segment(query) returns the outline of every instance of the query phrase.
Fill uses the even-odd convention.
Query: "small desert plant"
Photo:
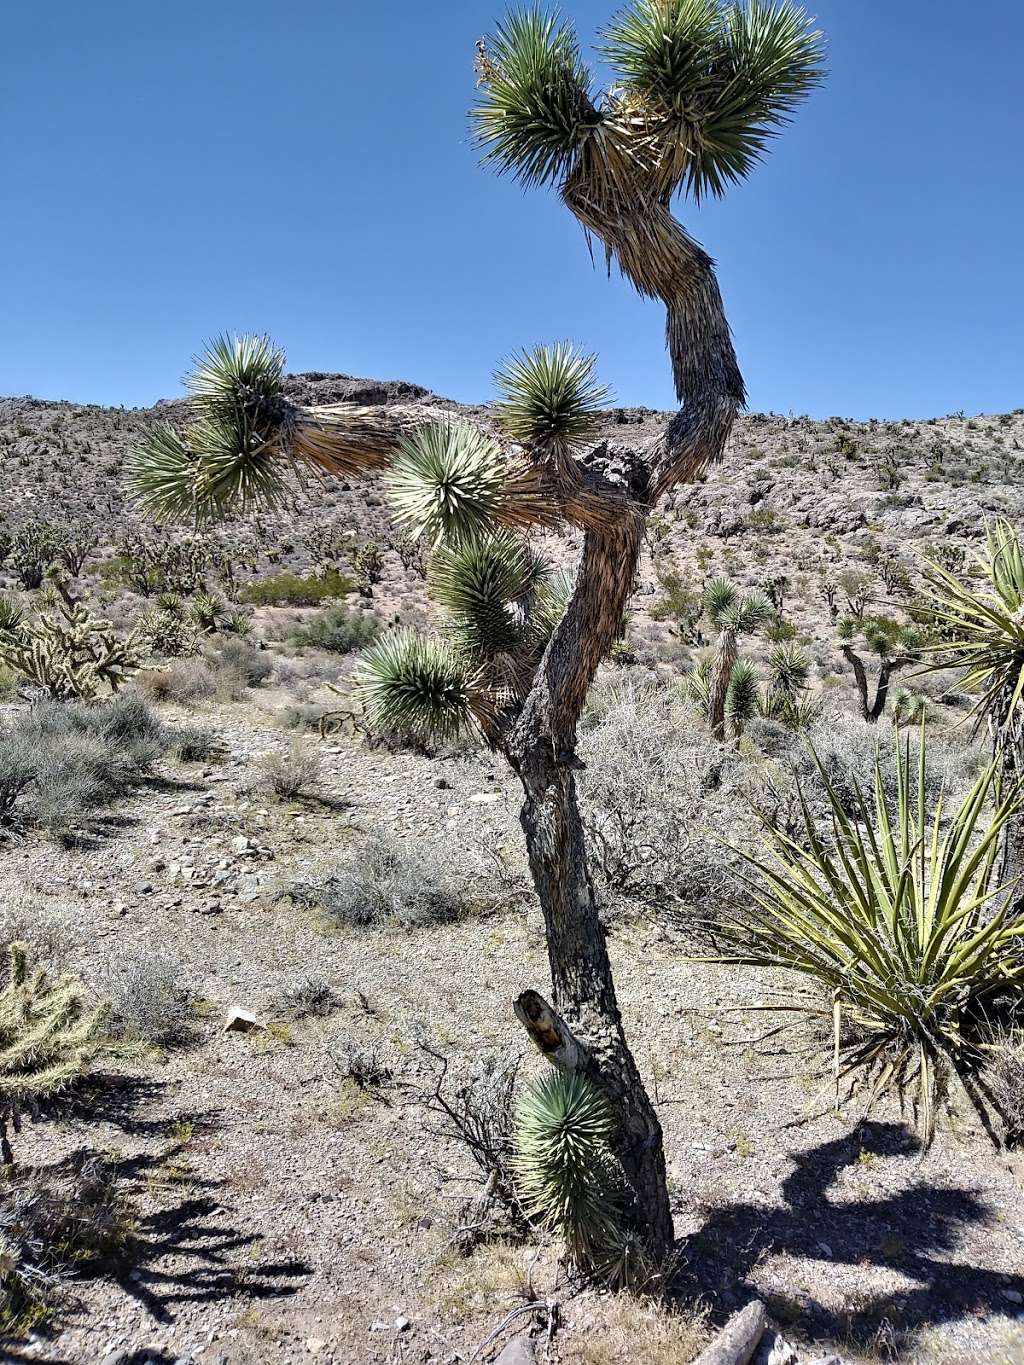
[[[226,700],[243,700],[248,689],[261,686],[270,675],[273,669],[272,661],[265,651],[257,649],[241,638],[230,637],[223,640],[215,652],[209,655],[208,662],[212,670],[218,695]]]
[[[363,648],[376,639],[380,632],[380,623],[372,617],[351,611],[339,602],[299,628],[290,636],[290,643],[299,647],[312,646],[339,654],[346,654]]]
[[[212,698],[217,694],[217,680],[206,661],[196,658],[173,659],[166,667],[145,669],[136,676],[135,685],[155,701],[170,701],[185,705]]]
[[[770,831],[772,861],[742,852],[754,905],[744,916],[725,921],[722,931],[736,946],[724,962],[787,968],[803,974],[820,991],[789,999],[789,1007],[833,1016],[836,1084],[869,1085],[872,1098],[888,1090],[915,1093],[918,1122],[926,1143],[934,1136],[937,1101],[956,1079],[990,1131],[993,1100],[980,1086],[982,1031],[991,1003],[1024,981],[1024,960],[1019,949],[1024,923],[1012,886],[999,886],[995,866],[1003,826],[1020,808],[1017,794],[996,803],[997,771],[993,764],[978,779],[951,817],[945,814],[941,792],[930,812],[926,802],[926,740],[922,727],[915,783],[908,745],[896,740],[895,797],[889,795],[880,757],[876,755],[873,798],[855,790],[852,815],[819,764],[819,775],[828,803],[828,836],[803,803],[803,829],[795,839],[779,830]]]
[[[300,575],[291,570],[281,570],[271,576],[251,582],[240,590],[239,600],[255,605],[274,606],[315,606],[336,598],[343,598],[355,589],[356,582],[333,567],[320,574]]]
[[[25,822],[43,827],[56,838],[68,839],[73,829],[87,823],[91,813],[140,784],[166,746],[165,732],[159,721],[139,698],[123,696],[102,704],[44,702],[17,718],[0,737],[0,765],[6,753],[10,761],[7,784],[0,783],[9,801],[5,817],[8,823]],[[30,757],[32,769],[29,781],[24,781],[26,756]]]
[[[18,1339],[46,1319],[55,1295],[65,1280],[120,1248],[132,1233],[133,1212],[109,1165],[91,1158],[73,1162],[58,1171],[9,1173],[0,1203],[0,1337]]]
[[[14,1162],[8,1128],[20,1133],[22,1116],[36,1114],[40,1103],[53,1097],[83,1075],[95,1057],[107,1048],[101,1031],[110,1009],[105,1002],[87,1010],[82,983],[69,976],[52,983],[43,967],[30,968],[30,948],[22,942],[9,945],[6,983],[0,994],[0,1158],[5,1164]]]
[[[406,927],[449,922],[465,917],[469,909],[464,886],[454,875],[449,864],[428,845],[398,844],[379,834],[358,847],[351,862],[343,865],[326,881],[316,886],[300,884],[288,889],[292,898],[316,907],[330,922],[353,927],[382,927],[393,923]]]
[[[184,724],[167,731],[169,751],[173,756],[183,762],[201,762],[207,760],[222,752],[222,744],[218,731],[210,726],[199,724]]]
[[[189,1034],[194,994],[185,983],[185,971],[180,961],[167,955],[123,948],[116,949],[103,968],[99,984],[102,995],[108,1000],[110,1016],[108,1029],[113,1035],[134,1041],[155,1044],[168,1044],[183,1041]]]
[[[297,738],[286,750],[269,752],[260,762],[260,772],[263,783],[280,799],[293,799],[307,794],[318,782],[321,771],[321,759],[317,750]]]
[[[340,1007],[341,1001],[326,976],[316,973],[307,973],[288,983],[280,992],[280,1009],[286,1018],[297,1020],[312,1017],[322,1018],[330,1015]]]
[[[527,1215],[563,1237],[574,1267],[620,1284],[635,1281],[637,1268],[622,1223],[620,1206],[623,1188],[621,1169],[613,1152],[616,1120],[606,1095],[583,1074],[553,1070],[527,1088],[516,1107],[515,1120],[517,1192]]]

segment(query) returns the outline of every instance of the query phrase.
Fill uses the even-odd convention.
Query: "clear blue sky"
[[[198,0],[42,0],[4,6],[5,71],[0,92],[0,157],[6,194],[0,226],[0,392],[139,406],[179,391],[180,376],[201,340],[225,329],[267,331],[288,350],[289,367],[406,378],[467,401],[489,395],[492,366],[512,348],[567,336],[600,353],[600,372],[623,403],[672,405],[660,309],[591,265],[579,230],[549,191],[524,192],[480,169],[466,133],[475,40],[502,11],[501,0]],[[721,203],[679,213],[717,261],[753,408],[866,417],[1005,410],[1024,404],[1024,99],[1024,8],[1014,0],[821,0],[812,7],[828,37],[831,74],[750,181]],[[575,0],[563,6],[587,36],[608,17],[611,5]]]

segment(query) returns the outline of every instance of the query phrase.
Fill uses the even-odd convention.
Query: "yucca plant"
[[[756,670],[748,660],[738,660],[733,667],[728,684],[725,705],[725,713],[734,735],[741,735],[745,724],[757,714],[759,702],[758,679]]]
[[[94,1058],[106,1048],[101,1029],[110,1009],[105,1003],[87,1009],[82,984],[71,976],[52,983],[44,969],[31,967],[29,946],[19,942],[8,947],[6,980],[0,994],[0,1158],[5,1163],[14,1162],[8,1128],[20,1133],[22,1117],[36,1112],[38,1104],[60,1092],[84,1073]]]
[[[605,1265],[623,1237],[620,1207],[623,1184],[621,1171],[613,1155],[614,1115],[605,1093],[581,1073],[552,1070],[528,1087],[516,1107],[515,1124],[517,1193],[527,1215],[563,1238],[572,1261],[578,1269],[589,1273]]]
[[[517,1014],[539,1044],[550,1047],[552,1030],[572,1053],[599,1041],[592,1073],[628,1120],[620,1129],[618,1154],[632,1197],[626,1206],[635,1231],[659,1261],[673,1244],[660,1126],[623,1035],[575,794],[577,726],[594,673],[620,636],[649,514],[658,499],[720,459],[745,393],[711,259],[671,214],[675,192],[716,193],[749,171],[801,97],[821,79],[820,40],[801,10],[788,3],[693,4],[693,0],[633,0],[604,35],[602,54],[615,83],[597,95],[571,26],[534,8],[513,14],[479,45],[475,131],[486,163],[526,184],[549,185],[643,295],[662,300],[680,412],[657,441],[624,451],[595,441],[603,395],[591,357],[564,344],[514,356],[497,372],[500,406],[469,435],[446,408],[419,404],[304,406],[288,397],[281,353],[265,338],[222,339],[206,351],[190,379],[194,420],[182,430],[157,426],[130,456],[129,477],[144,508],[164,519],[201,520],[281,498],[290,468],[349,474],[392,465],[389,489],[400,523],[448,550],[467,550],[500,533],[567,525],[583,533],[583,554],[569,599],[550,583],[505,604],[489,625],[474,614],[475,645],[466,650],[466,633],[426,644],[401,634],[373,645],[360,677],[369,715],[426,731],[476,723],[506,758],[524,786],[522,822],[545,924],[557,1015]],[[481,651],[519,622],[524,617],[514,668],[495,676]]]
[[[1024,553],[1017,530],[1004,518],[987,527],[984,549],[975,555],[975,576],[949,569],[936,559],[928,562],[925,574],[926,594],[920,606],[934,624],[936,638],[926,647],[926,663],[937,669],[951,664],[964,670],[964,686],[977,694],[974,716],[988,727],[998,750],[1007,747],[1018,775],[1024,778],[1024,726],[1021,722],[1021,700],[1024,695]]]
[[[801,792],[803,828],[796,837],[771,829],[768,858],[742,852],[752,905],[741,917],[727,921],[722,931],[735,947],[719,961],[796,971],[810,983],[802,997],[787,994],[787,1009],[832,1016],[837,1105],[842,1081],[868,1091],[869,1103],[889,1091],[911,1096],[924,1142],[933,1140],[938,1102],[956,1080],[991,1134],[1000,1115],[980,1079],[990,1014],[1006,997],[1019,997],[1024,981],[1024,913],[1015,907],[1014,885],[1000,884],[995,865],[1003,828],[1021,810],[1021,793],[999,794],[997,766],[990,766],[951,813],[942,793],[928,810],[925,797],[926,737],[922,726],[915,766],[906,737],[895,739],[895,797],[890,798],[877,751],[873,793],[843,802],[814,754],[828,806],[824,825],[813,816]]]
[[[756,590],[741,596],[735,585],[724,579],[716,579],[708,584],[704,593],[704,604],[706,615],[719,632],[715,662],[709,685],[708,714],[713,735],[722,740],[725,736],[729,691],[737,664],[739,636],[756,631],[771,619],[772,607],[766,596]],[[748,698],[753,699],[753,689],[750,676],[744,672],[742,685]]]

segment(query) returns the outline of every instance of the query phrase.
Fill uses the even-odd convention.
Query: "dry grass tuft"
[[[594,1301],[590,1312],[591,1326],[559,1335],[560,1358],[564,1365],[630,1365],[641,1360],[646,1365],[682,1365],[694,1359],[707,1343],[709,1336],[706,1314],[695,1309],[674,1312],[655,1300],[634,1297],[624,1293],[604,1296]]]

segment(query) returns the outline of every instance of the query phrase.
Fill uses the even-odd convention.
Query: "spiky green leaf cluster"
[[[424,536],[431,542],[463,543],[490,532],[498,518],[506,485],[502,455],[497,445],[478,429],[458,420],[424,426],[402,441],[386,482],[397,523],[415,536]]]
[[[443,546],[434,556],[428,580],[433,597],[449,611],[454,632],[464,653],[479,661],[492,660],[501,655],[517,656],[527,643],[529,626],[528,604],[547,576],[546,565],[518,538],[507,533],[479,538],[458,546]]]
[[[535,8],[513,12],[481,47],[477,64],[483,98],[472,114],[476,139],[485,149],[484,161],[525,185],[557,184],[565,178],[582,143],[601,119],[590,101],[588,73],[571,26]]]
[[[597,382],[594,372],[596,359],[566,342],[542,346],[509,357],[496,372],[495,381],[503,397],[498,406],[499,421],[504,431],[516,441],[545,453],[567,454],[578,448],[596,430],[602,409],[609,402],[609,389]]]
[[[703,599],[704,609],[709,619],[717,629],[730,632],[735,635],[749,634],[763,626],[772,618],[773,609],[767,597],[759,591],[755,590],[741,596],[736,586],[727,579],[719,578],[709,582],[704,589]]]
[[[726,715],[735,734],[740,735],[745,724],[757,714],[759,702],[757,671],[749,661],[740,659],[736,662],[730,673],[725,705]]]
[[[760,0],[723,4],[718,0],[633,0],[603,33],[602,54],[621,80],[620,93],[657,123],[658,168],[668,189],[681,186],[698,202],[706,195],[722,196],[730,184],[744,179],[763,156],[771,137],[787,122],[798,104],[823,78],[821,38],[801,8],[785,1],[773,4]]]
[[[834,1005],[836,1079],[866,1085],[872,1098],[891,1089],[914,1094],[920,1130],[928,1141],[934,1132],[937,1101],[948,1081],[958,1077],[968,1098],[987,1122],[992,1108],[977,1080],[982,1059],[978,1044],[990,1006],[1003,992],[1019,992],[1024,984],[1024,921],[1015,887],[998,883],[997,860],[1003,830],[1022,808],[1019,792],[1000,798],[997,764],[988,767],[952,814],[941,795],[929,811],[925,796],[926,740],[923,726],[916,765],[911,762],[908,744],[895,740],[895,800],[877,754],[873,794],[843,801],[814,755],[829,808],[824,829],[801,798],[804,828],[796,837],[772,829],[769,859],[743,853],[753,905],[742,917],[725,922],[723,932],[736,946],[723,962],[786,968],[807,977],[816,989],[807,996],[807,1011],[821,1011],[821,990]]]
[[[370,727],[381,732],[409,735],[423,741],[448,740],[477,723],[486,722],[490,699],[464,657],[448,642],[421,636],[410,629],[398,629],[385,634],[361,655],[356,674],[356,693]]]
[[[273,504],[280,492],[282,477],[279,443],[282,416],[280,403],[284,356],[265,336],[221,337],[214,339],[197,358],[185,382],[193,398],[196,419],[182,431],[168,423],[157,423],[129,453],[126,463],[129,485],[147,513],[167,521],[212,519],[230,505],[246,509],[262,504]]]
[[[1000,731],[1020,705],[1024,690],[1024,553],[1017,530],[1003,518],[988,528],[984,550],[975,557],[981,581],[951,571],[937,562],[930,563],[926,572],[927,595],[922,605],[935,626],[937,639],[925,648],[934,667],[953,665],[964,670],[964,685],[978,693],[977,715],[991,720]]]
[[[621,1176],[611,1145],[614,1134],[614,1117],[608,1099],[598,1087],[581,1073],[550,1072],[528,1088],[516,1108],[515,1121],[517,1154],[515,1167],[519,1197],[528,1215],[562,1236],[575,1263],[585,1271],[602,1265],[622,1239],[620,1214]]]
[[[37,1103],[57,1093],[83,1074],[95,1056],[105,1048],[100,1029],[109,1011],[105,1003],[87,1010],[81,982],[68,976],[52,983],[44,969],[30,967],[28,946],[22,942],[9,945],[5,986],[0,993],[0,1138],[5,1146],[4,1160],[10,1160],[6,1125],[13,1124],[16,1132],[23,1112],[32,1112]]]
[[[601,54],[618,79],[604,97],[592,98],[588,73],[571,27],[535,8],[515,13],[482,45],[478,66],[483,97],[472,115],[477,139],[485,150],[484,161],[526,185],[564,184],[572,175],[600,188],[667,198],[681,187],[697,201],[709,194],[717,196],[749,174],[800,102],[823,78],[822,39],[802,9],[786,0],[771,4],[763,0],[632,0],[602,33]]]

